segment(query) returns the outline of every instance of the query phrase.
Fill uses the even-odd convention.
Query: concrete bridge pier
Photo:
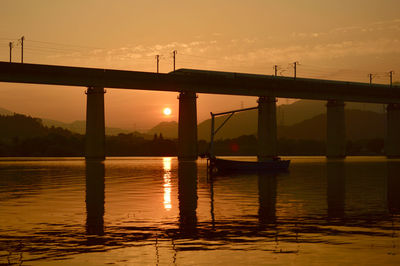
[[[386,150],[386,156],[389,158],[400,158],[400,104],[388,104],[387,109],[387,135],[385,148]]]
[[[197,138],[197,112],[196,101],[197,97],[195,92],[182,91],[179,96],[179,112],[178,135],[178,159],[181,161],[190,161],[197,160],[198,155]]]
[[[88,87],[86,92],[87,96],[86,128],[85,151],[85,156],[86,160],[105,160],[105,126],[104,103],[104,96],[105,90],[101,87]]]
[[[270,160],[277,155],[277,130],[276,107],[276,97],[265,97],[263,96],[258,98],[258,161],[265,161]]]
[[[327,104],[327,151],[326,156],[329,158],[346,158],[346,149],[345,118],[345,114],[344,109],[345,105],[343,101],[335,100],[329,100]]]

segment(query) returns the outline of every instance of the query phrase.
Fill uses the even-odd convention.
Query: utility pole
[[[392,83],[394,71],[389,71],[390,83],[390,87],[392,87]]]
[[[371,84],[372,86],[372,82],[374,75],[375,74],[371,73],[369,75],[368,73],[369,79],[370,86]]]
[[[21,63],[23,63],[23,51],[24,45],[23,47],[24,43],[24,38],[25,40],[24,36],[22,36],[20,42],[21,40]]]
[[[10,64],[12,61],[12,53],[13,43],[11,42],[9,42],[9,47],[10,51],[9,55],[10,59]]]
[[[159,65],[160,55],[156,55],[155,58],[156,58],[157,66],[157,73],[159,73]]]
[[[375,74],[371,73],[367,75],[369,76],[369,82],[370,86],[372,86],[372,82],[374,75]],[[366,106],[365,107],[365,103],[363,103],[363,110],[365,110]],[[383,106],[385,106],[384,104]]]
[[[176,66],[176,58],[177,50],[174,50],[173,53],[173,69],[175,72]]]
[[[274,68],[274,72],[275,78],[277,76],[278,66],[279,65],[274,65],[273,70]]]
[[[294,73],[294,79],[296,79],[297,75],[297,65],[300,65],[298,61],[297,61],[293,63]]]

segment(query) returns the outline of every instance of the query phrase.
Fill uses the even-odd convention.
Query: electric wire
[[[135,55],[124,54],[125,49],[110,49],[97,47],[44,41],[25,39],[27,43],[24,48],[33,55],[48,55],[48,57],[76,57],[82,59],[93,59],[96,57],[106,59],[112,59],[120,61],[127,61],[132,60],[131,64],[137,66],[145,66],[148,68],[154,64],[154,53],[148,53],[145,55],[136,52]],[[214,57],[196,54],[184,53],[180,52],[177,57],[176,62],[177,68],[206,68],[211,70],[256,73],[273,75],[273,71],[270,66],[266,66],[254,59],[245,61],[247,56],[243,55]],[[301,63],[297,66],[297,77],[314,77],[324,79],[336,79],[341,80],[346,79],[350,80],[365,81],[369,79],[367,70],[340,68],[325,65],[321,66]],[[372,81],[386,83],[390,72],[374,71]],[[280,76],[285,76],[289,77],[294,75],[293,64],[289,64],[284,68],[281,64],[278,72]],[[172,68],[172,61],[168,61],[164,56],[160,58],[160,68],[165,69]],[[14,41],[15,45],[13,48],[18,46],[19,39],[11,38],[0,36],[0,41]]]

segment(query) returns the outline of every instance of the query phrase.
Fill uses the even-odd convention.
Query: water
[[[206,161],[179,164],[175,158],[154,158],[110,158],[104,163],[86,163],[81,159],[0,159],[0,264],[31,265],[180,265],[285,265],[289,264],[310,265],[330,264],[335,265],[358,264],[365,265],[400,264],[400,161],[374,157],[354,157],[341,161],[328,162],[322,157],[292,157],[290,172],[278,175],[266,174],[245,174],[207,178]]]

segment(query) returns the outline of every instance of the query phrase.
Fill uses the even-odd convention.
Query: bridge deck
[[[226,72],[209,71],[201,70],[182,69],[166,74],[160,73],[129,71],[105,69],[74,67],[49,65],[0,62],[0,82],[6,82],[74,86],[95,86],[109,88],[168,91],[193,91],[199,93],[256,96],[272,96],[286,98],[325,100],[333,99],[347,101],[377,103],[400,103],[400,86],[391,86],[387,85],[337,81],[314,79],[283,77]]]

